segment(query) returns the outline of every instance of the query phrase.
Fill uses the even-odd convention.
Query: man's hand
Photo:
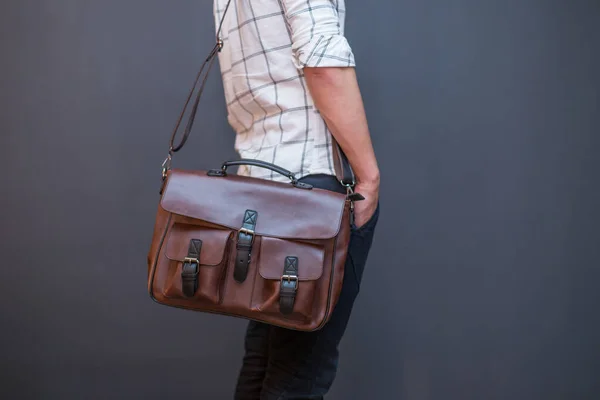
[[[375,213],[379,199],[379,182],[370,182],[360,183],[360,182],[355,185],[354,191],[362,195],[366,199],[364,200],[354,202],[354,224],[359,228],[363,226]]]

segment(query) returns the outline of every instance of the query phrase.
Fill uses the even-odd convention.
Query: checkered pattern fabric
[[[221,38],[225,46],[219,54],[219,62],[224,86],[228,121],[236,133],[235,148],[241,157],[270,162],[289,170],[298,177],[316,173],[335,174],[331,134],[313,102],[303,74],[303,67],[354,67],[355,62],[352,50],[344,35],[345,0],[232,0],[222,25]],[[240,167],[239,174],[274,180],[287,181],[284,177],[267,169],[256,167]],[[214,17],[218,28],[228,0],[214,0]]]

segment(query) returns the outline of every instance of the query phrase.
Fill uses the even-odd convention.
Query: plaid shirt
[[[309,174],[324,173],[334,175],[333,156],[331,134],[313,102],[302,71],[302,67],[355,67],[353,52],[344,35],[345,0],[232,0],[223,24],[221,34],[224,46],[218,57],[223,81],[229,123],[236,133],[235,148],[241,157],[260,160],[272,163],[289,170],[299,178]],[[241,166],[238,174],[288,182],[285,177],[263,168]],[[217,29],[228,0],[214,0],[214,16]]]

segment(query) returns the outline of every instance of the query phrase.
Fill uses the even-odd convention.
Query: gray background
[[[382,167],[382,216],[360,296],[343,345],[339,375],[329,399],[492,400],[600,399],[599,218],[600,3],[594,1],[461,1],[348,1],[348,37],[354,48],[374,142]],[[158,199],[160,165],[166,153],[170,132],[199,64],[213,44],[212,1],[116,0],[16,0],[0,2],[0,127],[2,259],[1,302],[2,351],[0,397],[26,399],[230,399],[242,352],[244,321],[171,309],[152,303],[146,291],[146,257]],[[234,157],[232,132],[226,124],[219,72],[212,74],[193,135],[175,162],[179,167],[206,169]]]

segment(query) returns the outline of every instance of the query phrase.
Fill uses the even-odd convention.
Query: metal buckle
[[[250,245],[251,247],[254,243],[255,237],[255,233],[253,230],[246,228],[242,227],[238,229],[238,237],[240,232],[251,237]]]
[[[185,279],[194,278],[199,274],[199,259],[197,258],[189,257],[185,257],[183,263],[184,264],[182,268],[182,278],[187,278]],[[192,267],[193,267],[193,271],[186,270],[186,264]]]
[[[242,227],[238,229],[238,231],[245,234],[250,236],[254,236],[255,234],[256,233],[252,230],[247,228]]]
[[[295,289],[297,288],[299,280],[297,275],[283,275],[281,278],[281,283],[283,283],[285,281],[289,282],[293,282],[295,283],[294,288]]]

